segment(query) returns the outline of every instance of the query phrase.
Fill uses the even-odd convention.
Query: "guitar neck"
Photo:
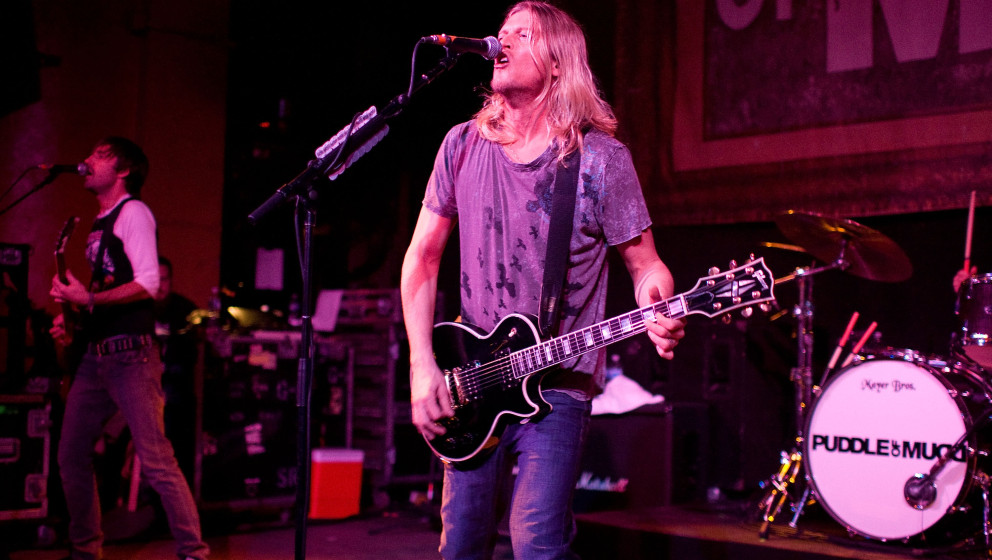
[[[67,268],[66,269],[64,254],[60,253],[56,253],[56,262],[57,274],[60,281],[64,284],[68,284],[68,280],[66,272]]]
[[[64,253],[58,252],[56,255],[56,270],[59,281],[65,285],[69,284],[67,273],[67,270]],[[63,310],[72,308],[69,303],[63,300],[62,305]]]
[[[76,225],[79,221],[78,216],[71,216],[66,222],[62,229],[56,244],[55,256],[57,276],[59,281],[65,285],[69,284],[64,254],[68,241],[74,230]],[[70,303],[63,300],[61,306],[64,324],[64,329],[63,342],[67,345],[72,343],[74,327],[72,319],[74,312]]]
[[[644,332],[648,321],[655,322],[659,315],[668,318],[677,319],[696,313],[712,317],[737,309],[774,300],[772,275],[761,258],[757,259],[752,258],[746,264],[721,273],[714,268],[711,275],[698,280],[693,289],[656,303],[513,353],[508,356],[515,378],[519,379],[535,372],[598,349],[617,341]]]
[[[675,319],[687,316],[685,294],[680,294],[663,301],[601,322],[513,353],[509,356],[515,378],[519,379],[535,372],[558,364],[646,331],[646,321],[655,321],[658,315]]]

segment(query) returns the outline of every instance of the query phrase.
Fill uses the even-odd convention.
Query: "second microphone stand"
[[[386,121],[400,114],[409,102],[412,95],[454,66],[460,55],[449,53],[437,66],[413,80],[407,92],[396,97],[380,112],[372,108],[361,114],[317,151],[318,157],[308,163],[307,168],[295,178],[281,187],[248,216],[249,223],[255,224],[266,215],[288,201],[295,199],[298,212],[303,214],[303,231],[300,254],[302,282],[301,309],[301,342],[299,352],[297,379],[297,462],[298,473],[296,503],[295,560],[304,560],[306,556],[307,519],[309,514],[311,471],[310,461],[311,445],[311,393],[314,357],[314,334],[312,320],[314,301],[312,255],[312,235],[316,220],[314,183],[322,177],[335,177],[378,142],[388,130]]]

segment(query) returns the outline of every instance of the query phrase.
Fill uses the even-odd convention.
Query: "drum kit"
[[[878,232],[853,221],[791,211],[775,219],[779,230],[800,249],[826,265],[801,268],[775,282],[795,281],[800,295],[792,311],[797,323],[798,363],[789,375],[796,388],[796,446],[782,453],[780,468],[765,481],[756,512],[761,522],[759,537],[767,539],[771,525],[789,512],[789,526],[795,528],[806,506],[817,503],[853,537],[922,546],[990,548],[988,453],[992,431],[984,432],[992,408],[992,274],[973,276],[960,286],[957,311],[962,327],[951,343],[951,361],[903,349],[863,350],[874,323],[851,349],[846,359],[837,364],[858,317],[855,313],[818,383],[814,383],[812,356],[812,281],[815,274],[837,269],[872,281],[899,282],[912,276],[912,264],[895,242]]]

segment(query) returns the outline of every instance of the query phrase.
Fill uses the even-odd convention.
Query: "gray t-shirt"
[[[555,174],[557,166],[556,150],[550,148],[529,164],[514,163],[499,144],[482,139],[473,120],[451,128],[439,150],[423,204],[437,215],[458,220],[461,261],[460,295],[463,321],[489,331],[511,312],[537,316],[543,276]],[[652,224],[628,148],[609,135],[593,130],[584,137],[566,283],[559,334],[570,333],[603,320],[607,290],[607,247],[631,240]],[[604,348],[564,362],[565,369],[594,375],[594,385],[582,388],[590,396],[603,386]]]

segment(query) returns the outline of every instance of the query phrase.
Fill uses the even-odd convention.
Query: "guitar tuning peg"
[[[736,260],[731,260],[729,263],[729,268],[735,268],[738,266]]]
[[[771,311],[772,307],[769,303],[763,303],[759,305],[759,309],[764,313],[767,313]]]
[[[708,269],[708,275],[715,275],[719,273],[720,271],[718,267],[712,267]]]
[[[741,315],[745,318],[749,318],[751,317],[753,313],[753,309],[751,307],[747,307],[742,310]]]
[[[732,319],[730,315],[726,314],[721,316],[721,320],[724,324],[728,325],[731,323]]]
[[[755,254],[754,253],[750,253],[749,255],[748,262],[749,263],[755,262],[756,258]]]

